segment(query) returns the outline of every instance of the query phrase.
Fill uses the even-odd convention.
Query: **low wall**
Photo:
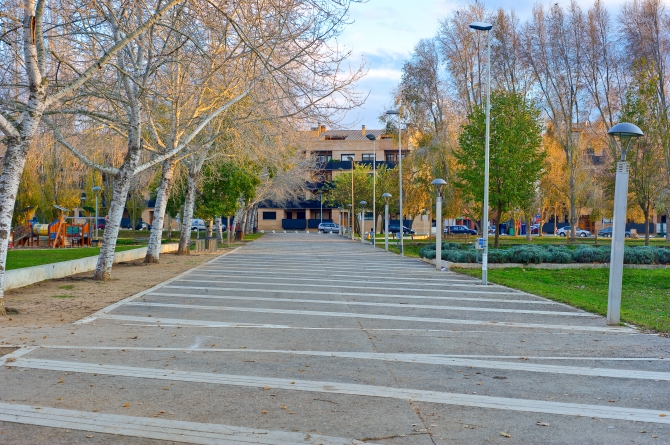
[[[545,263],[535,264],[513,263],[488,263],[488,270],[497,269],[515,268],[534,269],[547,269],[551,270],[568,269],[596,269],[605,268],[609,269],[610,263]],[[451,269],[451,268],[470,269],[481,269],[481,263],[456,263],[442,260],[442,268]],[[633,269],[659,269],[670,268],[668,265],[646,265],[624,264],[623,267]],[[435,265],[435,260],[422,258],[419,260],[430,264]]]
[[[42,265],[10,270],[5,272],[5,290],[14,289],[50,279],[62,278],[76,274],[95,270],[97,263],[98,255],[79,259]],[[147,247],[140,248],[117,252],[114,255],[114,263],[137,260],[145,257],[147,251]],[[178,243],[161,244],[161,253],[169,253],[176,252],[178,248]]]

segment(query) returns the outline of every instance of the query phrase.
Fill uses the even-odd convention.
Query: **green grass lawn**
[[[572,306],[605,316],[607,311],[607,301],[609,269],[575,269],[553,270],[511,268],[489,270],[488,275],[490,281],[568,304]],[[670,332],[670,269],[624,269],[622,297],[621,320],[644,328],[666,333]],[[465,269],[454,269],[461,273],[481,278],[481,270]]]
[[[98,256],[100,248],[87,247],[85,248],[68,248],[27,250],[15,249],[8,251],[7,260],[7,270],[15,269],[72,260],[92,256]],[[118,246],[116,251],[123,251],[139,247],[137,246]]]

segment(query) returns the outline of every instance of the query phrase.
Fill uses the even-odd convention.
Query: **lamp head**
[[[624,161],[632,143],[633,139],[643,136],[644,134],[640,128],[633,124],[622,122],[612,127],[607,133],[616,141],[618,139],[621,152],[621,160]]]
[[[446,186],[446,181],[442,179],[438,178],[431,182],[431,184],[435,186],[437,192],[440,197],[442,196],[442,189],[445,184]]]
[[[351,207],[351,204],[350,203],[345,205],[348,207]]]
[[[386,115],[399,115],[399,114],[398,110],[396,110],[390,109],[385,112]]]
[[[386,203],[388,203],[388,200],[393,196],[389,193],[385,193],[381,196],[385,199]]]
[[[367,205],[367,202],[366,201],[362,201],[361,200],[360,205],[363,206]]]
[[[375,141],[376,140],[376,136],[373,134],[370,133],[366,135],[366,138],[371,141]]]
[[[488,31],[492,29],[493,25],[485,22],[473,22],[468,26],[472,29],[479,31]]]
[[[92,189],[92,191],[97,192],[102,190],[103,189],[99,186],[94,186]]]

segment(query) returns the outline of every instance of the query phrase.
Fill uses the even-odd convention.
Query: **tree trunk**
[[[159,259],[163,228],[166,209],[173,181],[173,176],[176,164],[174,157],[163,162],[161,181],[157,193],[153,220],[149,242],[145,258],[144,263],[158,263]],[[168,231],[171,229],[168,226]]]
[[[532,240],[531,231],[531,217],[527,215],[526,220],[526,239],[527,241],[531,241]]]
[[[246,228],[248,216],[248,212],[246,208],[244,208],[242,216],[242,220],[240,224],[240,228],[241,232],[240,237],[240,241],[243,240],[246,232]]]
[[[211,219],[207,221],[207,226],[206,237],[208,238],[212,238],[213,234],[214,226],[214,221]]]
[[[495,220],[495,224],[496,230],[495,228],[494,247],[496,249],[498,249],[499,245],[500,224],[501,206],[498,206],[496,213]]]
[[[218,242],[222,242],[223,240],[222,221],[221,217],[217,217],[216,219],[217,225],[216,223],[217,239]]]
[[[227,216],[226,235],[227,233],[227,246],[229,249],[230,245],[231,237],[230,216]]]
[[[649,246],[650,232],[649,228],[650,212],[649,208],[648,208],[644,210],[645,222],[645,246]]]
[[[178,250],[177,255],[190,255],[190,247],[191,225],[192,224],[195,199],[197,190],[196,187],[196,176],[189,172],[185,199],[183,213],[182,226]]]
[[[127,159],[135,157],[135,161],[126,162],[121,171],[114,178],[113,193],[106,224],[103,236],[102,243],[94,276],[94,279],[100,281],[108,281],[111,277],[111,272],[114,260],[114,253],[124,209],[134,170],[136,166],[140,151],[138,147],[134,148]]]
[[[668,230],[670,225],[670,210],[669,208],[666,212],[665,234],[666,238],[666,242],[669,242],[670,244],[670,231]]]
[[[6,266],[6,261],[11,231],[11,226],[17,193],[30,146],[30,141],[26,139],[22,140],[19,138],[6,138],[7,149],[4,155],[2,172],[0,175],[0,316],[6,315],[4,304],[4,282]]]
[[[571,171],[570,178],[569,186],[570,200],[570,220],[571,232],[569,237],[571,242],[576,242],[576,231],[577,217],[576,213],[575,190],[575,180],[574,175]]]

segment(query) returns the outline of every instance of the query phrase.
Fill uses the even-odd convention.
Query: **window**
[[[342,135],[326,135],[324,139],[327,140],[345,140],[346,138],[346,136]]]
[[[341,157],[341,161],[345,162],[349,161],[349,159],[350,157],[355,159],[354,155],[352,154],[342,154]]]
[[[332,160],[332,156],[330,155],[318,155],[317,158],[317,162],[320,163],[326,163]]]
[[[374,161],[374,154],[370,154],[369,153],[365,154],[362,154],[362,161],[366,161],[370,162]]]
[[[397,158],[397,155],[395,154],[387,153],[386,156],[386,162],[391,163],[395,163]]]
[[[263,212],[263,219],[266,220],[276,220],[276,212]]]

